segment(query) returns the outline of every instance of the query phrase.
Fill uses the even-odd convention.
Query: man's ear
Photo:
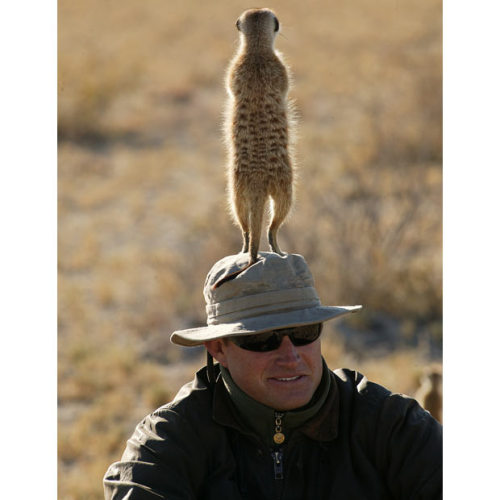
[[[205,347],[212,356],[214,358],[223,366],[227,368],[226,344],[223,339],[217,339],[213,340],[204,342]]]

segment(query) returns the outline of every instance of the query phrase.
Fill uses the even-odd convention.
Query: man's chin
[[[283,384],[278,386],[278,388],[269,392],[271,397],[269,400],[273,402],[269,406],[279,411],[287,411],[296,409],[307,405],[311,399],[314,392],[308,388],[292,387]]]

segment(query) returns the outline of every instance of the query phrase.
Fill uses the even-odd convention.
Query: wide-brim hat
[[[223,258],[214,265],[208,274],[205,282],[204,293],[206,302],[207,326],[176,331],[172,334],[170,339],[173,343],[185,346],[196,346],[217,338],[255,334],[277,329],[319,323],[360,310],[362,306],[322,306],[315,289],[313,278],[304,258],[297,254],[280,255],[275,253],[261,252],[259,260],[232,279],[217,287],[214,286],[223,278],[244,268],[248,261],[248,254],[241,253]]]

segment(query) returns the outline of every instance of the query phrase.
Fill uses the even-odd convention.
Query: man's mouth
[[[288,377],[274,377],[274,381],[275,380],[282,382],[290,382],[300,379],[298,378],[302,378],[302,375],[296,375],[298,376]]]

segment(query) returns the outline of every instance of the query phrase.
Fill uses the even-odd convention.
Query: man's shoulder
[[[366,416],[378,413],[384,408],[391,407],[393,412],[405,414],[408,410],[425,412],[414,399],[403,394],[391,392],[388,388],[369,380],[360,372],[344,368],[331,371],[332,377],[334,378],[339,391],[340,400],[344,407],[354,412],[358,412]]]
[[[339,368],[332,371],[331,372],[340,390],[350,392],[358,396],[369,399],[373,398],[384,399],[392,394],[391,391],[379,384],[368,380],[363,374],[357,371],[346,368]]]

